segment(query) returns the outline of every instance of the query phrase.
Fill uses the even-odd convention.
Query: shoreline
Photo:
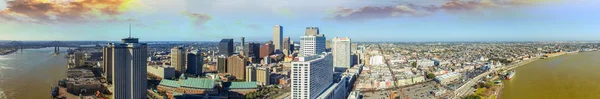
[[[5,52],[0,52],[0,56],[11,54],[19,50],[17,49],[12,49],[10,50],[9,50]]]

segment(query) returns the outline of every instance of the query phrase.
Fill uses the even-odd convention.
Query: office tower
[[[247,82],[251,82],[256,81],[256,72],[257,74],[255,67],[253,66],[246,66],[246,80]]]
[[[271,72],[269,68],[265,67],[256,67],[256,81],[261,84],[266,85],[270,85],[270,74]]]
[[[326,47],[325,50],[326,48],[326,52],[330,52],[331,50],[331,40],[326,40],[326,44],[325,42]]]
[[[323,36],[302,36],[300,40],[300,55],[305,56],[309,56],[319,54],[323,52],[325,52],[325,42],[326,38]]]
[[[203,63],[204,61],[202,56],[199,50],[193,50],[187,53],[187,66],[186,72],[190,74],[197,75],[201,75],[203,71],[202,70]]]
[[[292,49],[290,49],[291,44],[290,43],[290,37],[286,37],[283,39],[282,50],[281,50],[285,55],[289,55],[291,53]]]
[[[112,72],[113,68],[112,70],[113,60],[113,55],[112,57],[113,53],[112,54],[113,47],[111,46],[106,46],[104,47],[103,48],[103,57],[102,55],[103,63],[103,72],[105,76],[108,83],[112,83]]]
[[[274,50],[273,45],[271,43],[268,43],[264,44],[264,45],[260,47],[260,57],[264,57],[268,56],[272,54]]]
[[[318,35],[319,34],[319,30],[318,27],[306,27],[305,34],[305,36]]]
[[[250,43],[246,44],[245,52],[245,56],[246,56],[253,61],[250,62],[255,63],[259,62],[258,59],[259,61],[261,57],[260,56],[260,50],[261,44],[259,43]]]
[[[122,39],[122,43],[112,43],[108,45],[112,48],[113,63],[112,74],[113,72],[112,83],[114,90],[111,99],[146,99],[147,83],[146,77],[147,75],[147,43],[138,43],[138,38],[129,37]]]
[[[85,59],[85,54],[82,52],[75,52],[74,55],[74,59],[73,63],[74,61],[74,66],[72,67],[81,67],[85,64],[85,60],[84,57]]]
[[[233,39],[222,39],[219,43],[219,48],[218,46],[219,51],[219,55],[225,55],[227,57],[233,54],[234,47],[233,44]]]
[[[283,31],[283,27],[279,25],[275,25],[277,26],[274,26],[273,35],[273,43],[272,43],[274,46],[274,50],[277,50],[281,51],[282,47],[281,43],[282,45]]]
[[[245,37],[241,37],[240,39],[241,39],[240,47],[241,47],[240,53],[241,55],[245,55],[244,50],[245,52]]]
[[[227,60],[227,73],[228,73],[236,77],[236,79],[241,80],[245,80],[245,71],[247,64],[247,62],[243,55],[231,55]]]
[[[170,57],[171,55],[171,66],[174,66],[176,70],[177,71],[182,73],[186,72],[185,70],[185,66],[186,62],[185,64],[186,58],[185,60],[186,55],[184,50],[183,47],[177,46],[176,46],[171,49]]]
[[[334,62],[334,67],[346,68],[346,69],[350,68],[352,63],[351,58],[351,40],[349,37],[341,38],[336,37],[332,39],[332,51]]]
[[[227,64],[228,66],[227,61],[227,57],[226,57],[223,55],[222,55],[218,57],[217,61],[217,65],[218,73],[227,73]]]
[[[299,57],[299,61],[292,62],[292,73],[291,77],[292,81],[291,96],[292,99],[315,99],[322,92],[326,90],[333,82],[333,70],[332,66],[333,64],[332,57],[331,53],[321,53],[323,54],[301,57]]]

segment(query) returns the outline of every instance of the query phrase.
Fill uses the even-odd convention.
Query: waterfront
[[[503,99],[600,99],[600,85],[597,84],[600,82],[600,72],[597,71],[600,70],[600,60],[600,51],[595,51],[593,52],[586,52],[569,54],[545,59],[541,59],[516,68],[517,73],[510,81],[504,81],[504,88],[501,97]]]
[[[57,55],[53,55],[54,49],[52,48],[42,48],[38,49],[26,49],[9,54],[0,56],[0,99],[50,99],[50,89],[52,85],[55,85],[58,80],[64,78],[66,69],[67,59],[64,58],[66,48],[62,48],[61,54]]]

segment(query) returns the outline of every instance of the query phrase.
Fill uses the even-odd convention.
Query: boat
[[[505,78],[506,80],[510,80],[516,73],[516,72],[517,71],[513,70],[510,72],[506,75],[505,74]]]

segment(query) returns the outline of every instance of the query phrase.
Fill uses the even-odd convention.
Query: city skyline
[[[110,41],[119,39],[127,36],[129,22],[133,25],[132,36],[140,38],[144,41],[216,41],[222,38],[233,38],[246,37],[248,41],[265,41],[270,38],[272,31],[270,27],[277,25],[285,26],[283,37],[290,37],[294,41],[299,41],[299,37],[303,35],[306,27],[319,27],[321,33],[327,34],[328,39],[335,37],[349,37],[358,42],[375,40],[380,41],[538,41],[561,40],[597,40],[600,36],[596,27],[600,25],[598,11],[588,9],[599,9],[596,5],[600,2],[591,0],[574,0],[570,1],[560,0],[438,0],[425,1],[415,0],[391,1],[362,1],[354,0],[324,1],[282,1],[262,0],[262,2],[236,1],[190,1],[186,0],[170,1],[163,1],[129,0],[105,2],[89,2],[89,0],[78,0],[73,2],[59,1],[53,2],[41,0],[34,0],[27,3],[21,3],[27,0],[17,0],[13,1],[0,2],[0,29],[4,30],[0,40],[45,40]],[[80,3],[88,4],[80,7],[90,9],[78,11],[73,5]],[[39,5],[49,5],[46,11]]]

